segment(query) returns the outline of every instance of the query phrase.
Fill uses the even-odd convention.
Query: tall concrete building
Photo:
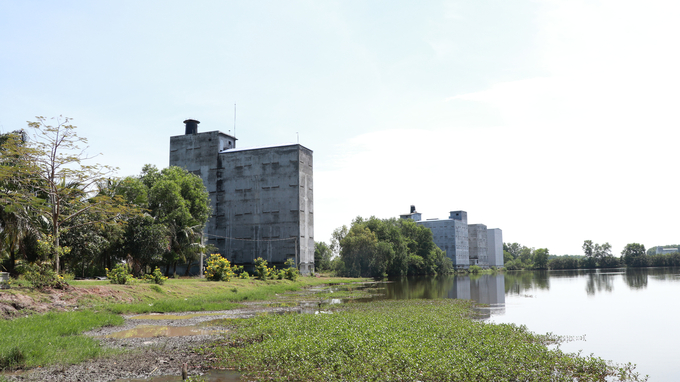
[[[182,167],[201,177],[209,193],[212,213],[204,231],[207,243],[215,245],[223,256],[235,264],[251,265],[256,258],[261,257],[271,264],[281,264],[290,259],[295,260],[301,272],[307,274],[314,271],[313,152],[300,144],[247,148],[236,148],[236,137],[217,131],[198,133],[198,121],[189,119],[185,122],[185,134],[170,137],[170,165]]]
[[[418,224],[429,228],[433,234],[433,241],[440,249],[445,251],[456,269],[467,269],[471,265],[477,265],[483,267],[488,267],[492,266],[499,267],[503,266],[502,233],[501,229],[489,229],[483,224],[468,224],[466,211],[451,211],[448,219],[432,219],[422,220],[422,214],[416,211],[415,206],[411,206],[410,213],[399,216],[403,219],[412,219]]]

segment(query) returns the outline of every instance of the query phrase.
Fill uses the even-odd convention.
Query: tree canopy
[[[340,250],[339,264],[335,269],[339,274],[354,277],[377,277],[447,273],[453,270],[451,261],[442,250],[437,247],[434,243],[431,230],[418,224],[411,220],[398,219],[380,219],[373,217],[366,219],[358,216],[343,236],[345,230],[341,229],[336,231],[338,237],[342,236],[338,243]]]

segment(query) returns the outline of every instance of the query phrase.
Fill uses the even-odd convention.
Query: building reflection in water
[[[505,307],[505,277],[501,273],[493,275],[461,276],[413,277],[394,279],[385,285],[385,293],[384,298],[391,299],[443,298],[462,299],[472,300],[478,304],[484,304],[475,309],[483,318],[487,318],[492,314],[503,314]]]

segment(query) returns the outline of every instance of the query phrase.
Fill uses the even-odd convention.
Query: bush
[[[134,278],[130,273],[127,264],[118,264],[111,272],[106,267],[106,274],[108,278],[112,284],[133,284]]]
[[[239,279],[246,279],[244,280],[250,279],[250,275],[245,271],[243,271],[238,275]]]
[[[480,272],[482,268],[477,265],[471,265],[469,268],[469,272],[473,274],[476,274]]]
[[[211,281],[228,281],[235,275],[234,270],[231,266],[230,262],[219,254],[211,254],[207,262],[207,265],[205,273],[206,278]]]
[[[154,271],[150,274],[145,275],[144,278],[145,281],[151,282],[158,285],[163,285],[164,283],[167,279],[167,277],[164,277],[162,273],[158,267],[156,267]]]
[[[62,276],[58,275],[52,268],[52,264],[48,263],[36,263],[23,265],[23,278],[30,283],[33,288],[38,289],[52,288],[59,289],[65,289],[69,286]]]
[[[259,257],[254,260],[255,274],[256,278],[262,280],[268,280],[278,275],[275,274],[276,270],[275,269],[267,267],[267,261]]]
[[[285,273],[285,278],[292,281],[296,281],[299,276],[299,270],[295,268],[293,259],[288,259],[284,264],[287,268],[286,267],[284,271]]]

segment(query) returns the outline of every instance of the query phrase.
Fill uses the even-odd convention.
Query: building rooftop
[[[292,143],[287,144],[269,145],[263,146],[259,146],[242,148],[238,148],[228,149],[220,151],[220,153],[234,152],[245,151],[273,148],[277,147],[298,146],[302,147],[310,151],[312,151],[312,150],[302,145],[293,143]]]

